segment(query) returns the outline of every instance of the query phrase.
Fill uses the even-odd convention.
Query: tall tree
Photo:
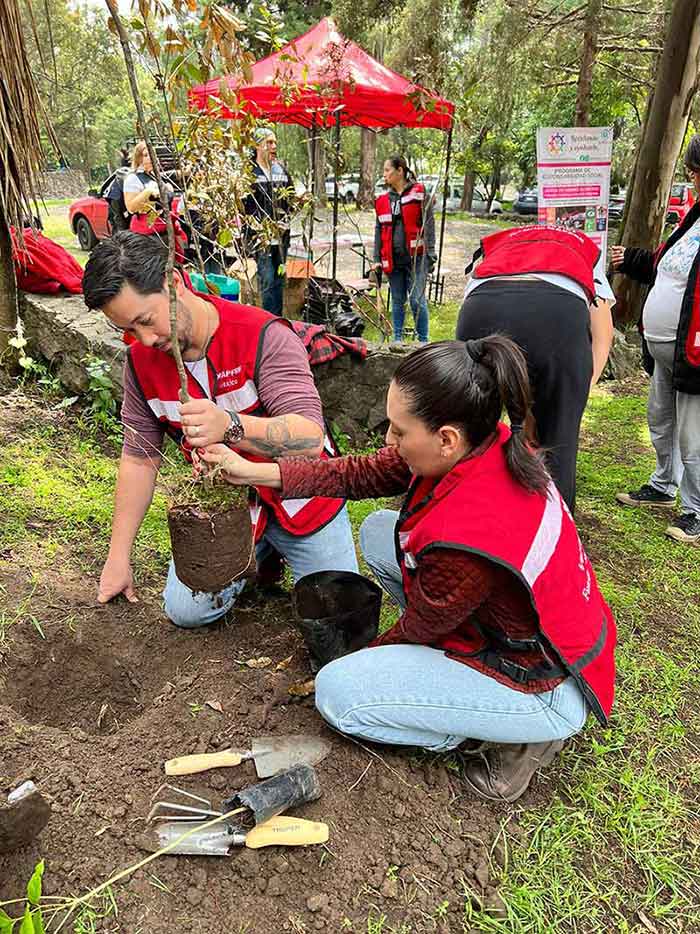
[[[619,238],[629,245],[653,250],[660,239],[676,164],[700,78],[700,0],[675,0],[670,16],[655,84],[649,103],[635,169],[633,185],[628,197],[625,226]],[[637,315],[641,291],[636,285],[624,279],[617,293],[616,317],[622,321],[630,321]]]
[[[574,126],[584,127],[590,125],[590,120],[592,93],[593,69],[598,49],[598,40],[602,8],[602,0],[587,0],[579,70],[574,120]]]
[[[38,177],[43,161],[39,117],[43,111],[27,56],[22,31],[23,17],[17,0],[4,0],[0,5],[0,114],[0,353],[6,349],[12,332],[16,326],[17,306],[17,292],[12,253],[10,227],[15,227],[21,232],[24,218],[32,213],[31,203],[36,201],[38,190]]]

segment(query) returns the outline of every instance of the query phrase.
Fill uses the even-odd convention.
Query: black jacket
[[[284,165],[277,159],[272,164],[272,179],[269,178],[253,158],[254,185],[251,194],[245,199],[244,208],[246,214],[259,220],[270,218],[279,226],[279,238],[285,258],[290,238],[289,223],[291,206],[286,195],[289,189],[294,190],[294,183]],[[249,247],[256,253],[259,248],[256,242],[257,238],[254,230],[249,227],[246,232]]]
[[[673,387],[676,391],[700,396],[700,249],[692,264],[683,300],[676,339],[673,373]],[[619,271],[642,283],[653,286],[659,261],[662,257],[688,230],[700,217],[700,202],[697,202],[665,243],[654,252],[640,248],[626,248],[623,263]]]

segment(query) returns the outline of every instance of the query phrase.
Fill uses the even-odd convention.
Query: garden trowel
[[[330,743],[319,736],[301,735],[295,736],[263,736],[253,739],[250,750],[230,749],[215,753],[189,755],[171,759],[165,762],[165,773],[170,776],[194,774],[215,768],[235,766],[247,760],[253,759],[258,777],[266,778],[300,764],[315,765],[327,756],[330,751]]]
[[[227,856],[232,846],[243,846],[255,849],[270,846],[302,846],[327,843],[329,837],[328,824],[289,816],[275,816],[247,831],[226,824],[207,827],[205,823],[186,825],[176,822],[161,823],[142,836],[140,842],[144,849],[155,852],[184,837],[181,841],[168,851],[168,855],[204,855]]]

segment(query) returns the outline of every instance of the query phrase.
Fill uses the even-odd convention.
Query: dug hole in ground
[[[33,845],[0,857],[0,900],[21,897],[37,860],[46,859],[45,895],[83,894],[146,855],[137,844],[154,793],[164,781],[163,763],[172,756],[221,750],[230,746],[246,748],[259,733],[308,733],[328,738],[333,748],[316,767],[323,791],[321,799],[294,812],[298,816],[329,823],[328,846],[233,850],[230,858],[164,856],[114,887],[118,915],[105,918],[95,929],[117,932],[248,932],[366,930],[368,916],[387,918],[383,931],[404,923],[409,931],[463,931],[465,897],[497,907],[488,856],[504,812],[466,796],[453,760],[377,746],[364,748],[329,731],[315,711],[312,697],[290,696],[289,687],[311,677],[307,655],[293,621],[290,597],[243,599],[227,624],[180,631],[165,618],[159,601],[166,568],[163,559],[136,562],[140,603],[95,605],[95,591],[106,543],[103,524],[110,511],[111,478],[95,476],[78,458],[73,479],[89,504],[95,481],[103,484],[93,506],[75,516],[77,535],[51,517],[51,503],[68,494],[60,483],[46,491],[46,508],[25,521],[25,536],[2,548],[0,571],[5,620],[0,648],[0,733],[2,740],[0,787],[7,789],[32,778],[53,806],[49,824]],[[53,412],[18,393],[0,411],[2,445],[47,443],[47,454],[61,469],[67,444],[83,444],[69,414]],[[252,761],[239,766],[176,779],[176,784],[217,803],[257,780]],[[272,661],[263,668],[249,668],[244,662],[265,655]],[[534,804],[547,787],[536,783],[528,798]]]

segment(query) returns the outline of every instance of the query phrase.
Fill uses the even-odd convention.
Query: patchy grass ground
[[[84,267],[89,254],[80,249],[75,234],[71,231],[68,219],[68,208],[73,199],[50,199],[40,204],[40,214],[43,226],[43,233],[48,237],[63,246]]]
[[[645,383],[641,380],[596,390],[586,415],[579,461],[578,521],[604,592],[616,614],[620,635],[617,701],[608,729],[590,724],[516,806],[489,809],[459,795],[456,762],[432,763],[391,758],[393,773],[370,771],[359,787],[369,796],[375,787],[379,800],[359,798],[371,818],[359,828],[343,812],[329,856],[285,863],[271,856],[251,874],[235,925],[224,921],[231,906],[197,894],[222,884],[221,864],[191,871],[177,860],[162,861],[140,881],[114,891],[116,911],[106,902],[103,931],[273,932],[324,929],[386,934],[428,931],[512,934],[700,932],[699,874],[700,706],[697,646],[700,640],[700,550],[677,545],[662,536],[667,516],[615,506],[614,493],[645,481],[653,464],[645,423]],[[42,416],[20,392],[5,402],[15,413],[0,449],[0,680],[6,679],[5,703],[21,702],[27,718],[29,694],[6,677],[22,662],[23,677],[37,682],[33,699],[48,698],[33,720],[5,719],[3,729],[10,762],[28,761],[58,748],[58,770],[66,788],[55,797],[60,827],[75,830],[45,839],[45,846],[0,871],[15,887],[0,882],[0,897],[19,896],[36,856],[48,856],[47,875],[74,891],[84,891],[119,866],[114,853],[129,853],[113,828],[125,806],[98,796],[91,776],[109,774],[123,734],[135,749],[131,791],[155,775],[154,761],[144,762],[156,727],[166,734],[180,715],[183,748],[201,748],[216,731],[213,715],[201,711],[205,686],[182,687],[184,675],[219,664],[232,635],[174,636],[157,618],[157,605],[168,548],[164,495],[159,494],[139,537],[135,559],[143,608],[136,617],[120,607],[124,636],[104,623],[104,645],[84,645],[95,585],[108,540],[117,448],[83,418],[52,407],[57,400],[41,399]],[[425,832],[424,802],[400,796],[406,776],[431,789],[440,774],[452,791],[439,807],[448,807],[455,825],[440,824],[457,838],[432,829],[420,843],[422,861],[432,843],[451,860],[419,871],[413,848],[415,834]],[[105,737],[85,720],[91,682],[80,666],[96,664],[87,648],[106,650],[97,674],[112,675],[109,715],[116,725]],[[152,659],[172,651],[179,677],[172,676],[178,706],[170,708],[133,657],[125,659],[129,644],[140,644]],[[286,914],[265,889],[278,876],[299,887],[302,910]],[[141,714],[126,702],[136,689],[118,693],[114,658],[140,679]],[[333,914],[308,913],[304,899],[317,891],[328,892]],[[237,701],[257,724],[251,684],[238,687]],[[488,840],[488,865],[457,843]],[[377,504],[351,504],[354,527]],[[17,776],[17,766],[0,765],[2,787]],[[365,769],[365,761],[350,760],[349,786]],[[42,669],[48,649],[67,669]],[[59,678],[63,708],[45,687]],[[366,854],[349,876],[353,846]],[[254,645],[259,632],[244,627],[240,637]],[[313,722],[312,709],[288,708],[296,715]],[[476,883],[474,873],[486,872],[487,890]],[[274,631],[282,658],[280,622]],[[73,757],[67,766],[65,747],[70,741]],[[381,838],[371,834],[383,819]],[[90,868],[80,853],[92,853]],[[330,797],[339,811],[343,800]]]

